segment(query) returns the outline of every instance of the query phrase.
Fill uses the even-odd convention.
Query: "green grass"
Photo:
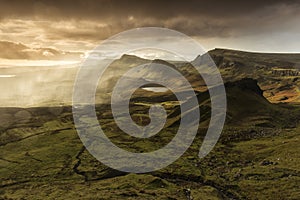
[[[77,134],[72,121],[72,114],[69,108],[65,108],[55,115],[50,115],[47,108],[37,108],[31,110],[32,116],[26,123],[17,121],[10,125],[5,124],[2,128],[0,138],[0,199],[181,199],[187,199],[186,190],[190,189],[193,200],[203,199],[299,199],[300,166],[299,147],[300,134],[299,119],[299,106],[282,104],[275,105],[270,103],[260,95],[246,88],[242,89],[237,85],[227,88],[228,100],[228,118],[220,139],[211,153],[201,160],[197,157],[210,115],[209,108],[208,93],[199,93],[199,102],[202,116],[206,116],[191,147],[185,152],[183,156],[167,167],[158,171],[145,174],[130,174],[117,171],[106,167],[89,154],[84,148]],[[179,118],[176,105],[170,100],[163,103],[168,111],[171,122],[157,135],[148,139],[134,139],[119,130],[111,118],[111,113],[108,105],[99,105],[97,110],[101,124],[107,136],[119,147],[135,152],[142,152],[151,151],[160,148],[169,142],[177,131]],[[145,115],[149,102],[145,102],[132,107],[136,119]],[[19,110],[15,108],[10,111],[6,109],[7,116]],[[89,122],[90,118],[86,117],[81,120]]]

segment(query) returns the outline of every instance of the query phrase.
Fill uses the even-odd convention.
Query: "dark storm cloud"
[[[263,1],[257,0],[247,1],[233,0],[223,1],[213,0],[207,1],[201,0],[195,1],[147,0],[149,1],[135,0],[77,0],[45,1],[30,0],[26,1],[6,0],[0,2],[0,15],[2,19],[11,18],[52,20],[55,22],[61,20],[75,20],[75,25],[77,20],[91,20],[97,22],[105,23],[107,26],[97,27],[86,27],[81,31],[74,32],[74,30],[60,29],[49,29],[50,32],[58,32],[59,35],[50,35],[47,37],[64,37],[84,39],[101,39],[106,38],[112,34],[131,28],[146,26],[160,26],[174,29],[183,32],[192,36],[213,37],[220,37],[235,36],[239,34],[250,34],[253,32],[268,30],[273,28],[278,24],[271,19],[278,17],[279,19],[289,20],[285,18],[293,17],[294,13],[282,14],[278,8],[283,9],[287,6],[293,8],[295,12],[299,12],[299,1],[291,1],[267,0]]]
[[[179,31],[195,38],[202,43],[209,49],[217,47],[246,49],[257,51],[299,51],[300,25],[300,1],[292,0],[267,0],[263,1],[259,0],[246,1],[238,0],[206,0],[175,1],[167,0],[66,0],[54,1],[42,0],[0,0],[0,39],[10,41],[21,42],[32,47],[53,47],[69,51],[74,49],[83,51],[92,49],[99,41],[106,39],[115,34],[136,27],[156,26],[169,28]]]
[[[296,1],[264,0],[266,1],[256,0],[249,1],[233,0],[222,1],[216,0],[194,0],[190,1],[154,0],[63,0],[57,1],[39,0],[29,0],[25,1],[19,0],[5,0],[1,2],[1,8],[0,8],[2,17],[9,16],[29,16],[36,15],[55,18],[58,17],[85,18],[95,18],[102,17],[107,18],[131,15],[142,17],[152,17],[161,19],[165,19],[175,17],[179,15],[188,16],[192,17],[193,16],[206,15],[217,17],[224,17],[240,15],[246,15],[249,13],[267,6],[279,4],[297,4],[298,1]]]

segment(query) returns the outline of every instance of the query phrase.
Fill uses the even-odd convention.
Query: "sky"
[[[119,55],[122,48],[130,46],[132,39],[125,42],[117,42],[113,40],[106,48],[99,48],[96,53],[94,48],[116,34],[135,28],[148,27],[160,27],[172,29],[181,32],[194,39],[204,47],[204,52],[217,48],[224,48],[260,52],[271,52],[300,53],[300,1],[258,0],[245,1],[237,0],[186,0],[81,0],[0,0],[0,89],[4,95],[0,96],[0,106],[22,106],[45,105],[71,101],[73,83],[77,68],[88,55],[105,55],[103,57]],[[201,53],[196,51],[181,40],[170,37],[160,37],[160,34],[152,35],[139,34],[132,37],[133,41],[144,43],[149,46],[159,43],[177,48],[192,60]],[[149,49],[132,53],[148,59],[159,58],[173,60],[179,58],[165,52]]]
[[[90,51],[102,41],[116,34],[129,29],[141,27],[164,27],[179,31],[197,40],[207,51],[216,48],[225,48],[261,52],[300,52],[300,1],[258,0],[247,1],[233,0],[222,1],[214,0],[207,1],[201,0],[180,1],[162,0],[62,0],[58,1],[34,0],[21,1],[13,0],[0,0],[0,47],[6,51],[0,52],[0,58],[11,59],[41,59],[82,58],[86,52]]]

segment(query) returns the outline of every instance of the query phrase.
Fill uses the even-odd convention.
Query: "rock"
[[[277,165],[278,163],[277,162],[273,162],[268,160],[265,160],[261,162],[260,165],[264,166],[273,165]]]
[[[193,200],[193,199],[191,195],[191,191],[188,187],[188,189],[184,189],[184,192],[187,198],[187,200]]]
[[[287,100],[289,98],[285,96],[279,99],[280,101]]]

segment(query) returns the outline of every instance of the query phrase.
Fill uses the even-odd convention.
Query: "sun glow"
[[[31,60],[13,59],[15,60],[7,59],[0,59],[0,67],[18,67],[37,66],[57,66],[76,65],[80,63],[80,61],[78,60]]]
[[[0,78],[11,78],[17,76],[15,75],[1,75],[0,73]]]

